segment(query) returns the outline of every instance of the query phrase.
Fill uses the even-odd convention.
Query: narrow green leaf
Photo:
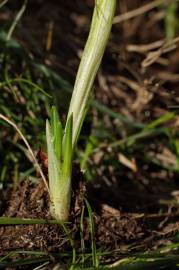
[[[72,132],[73,116],[71,115],[68,120],[66,129],[66,133],[64,138],[63,153],[63,175],[69,176],[70,174],[71,176],[72,160]]]
[[[56,130],[54,144],[55,152],[59,161],[63,160],[62,159],[62,139],[63,135],[62,135],[63,133],[61,121],[59,121],[56,126]]]
[[[178,3],[175,1],[171,2],[167,8],[165,18],[166,35],[166,36],[168,40],[172,40],[175,36],[178,29],[178,18],[177,13]]]
[[[59,188],[60,167],[60,165],[57,159],[54,148],[53,139],[52,134],[51,127],[48,120],[47,119],[46,126],[46,134],[47,146],[48,162],[48,166],[49,182],[49,186],[51,195],[54,194],[57,189],[58,186]]]
[[[85,198],[85,202],[87,207],[89,218],[90,231],[91,235],[91,246],[92,252],[93,266],[96,268],[98,268],[99,264],[97,253],[96,247],[95,234],[94,222],[93,217],[92,210],[90,205],[88,201]]]
[[[37,219],[28,219],[22,218],[6,217],[0,217],[0,225],[25,225],[42,224],[59,224],[59,221],[55,220],[51,220]]]
[[[85,261],[85,248],[84,233],[84,213],[85,207],[83,206],[82,208],[80,220],[80,230],[81,246],[81,256],[82,258],[81,261],[83,265]]]
[[[167,112],[167,113],[163,115],[155,120],[149,123],[149,124],[145,126],[144,131],[150,130],[155,128],[158,127],[158,126],[163,124],[174,119],[176,116],[175,112]]]
[[[8,262],[3,261],[5,262],[0,262],[0,269],[6,269],[6,267],[10,267],[14,269],[16,269],[13,267],[24,266],[28,266],[32,264],[36,264],[48,261],[50,261],[50,260],[49,256],[44,256],[42,257],[37,258],[25,259],[15,260],[12,262],[6,261]]]
[[[50,116],[51,124],[51,128],[53,137],[54,136],[56,128],[55,125],[56,127],[56,123],[58,123],[59,119],[58,113],[56,107],[54,106],[52,106],[51,113],[51,118]]]
[[[9,0],[5,0],[1,2],[0,3],[0,8],[2,8],[8,1]]]
[[[56,155],[58,160],[61,161],[62,155],[62,125],[60,120],[59,117],[57,110],[55,106],[52,107],[51,118],[52,131],[54,142],[54,147]]]
[[[72,260],[72,264],[69,270],[73,270],[74,269],[73,265],[74,266],[76,262],[76,250],[73,238],[72,237],[71,233],[68,228],[64,223],[62,223],[62,227],[70,243],[72,250],[71,258]]]
[[[24,0],[24,4],[23,2],[22,6],[15,17],[15,19],[13,21],[7,34],[7,39],[5,40],[9,41],[10,40],[12,36],[14,31],[22,17],[22,16],[25,11],[27,6],[27,2],[29,1],[25,0]]]

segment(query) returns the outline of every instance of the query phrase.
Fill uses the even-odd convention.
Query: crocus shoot
[[[63,144],[62,145],[63,133],[62,124],[61,124],[56,108],[52,106],[51,124],[47,119],[46,126],[47,152],[48,154],[48,165],[49,187],[50,197],[51,203],[50,210],[53,217],[59,220],[64,221],[68,219],[69,211],[70,207],[71,189],[71,181],[72,159],[72,115],[68,120],[65,137]]]
[[[59,119],[57,111],[55,107],[52,108],[52,112],[50,124],[47,119],[46,128],[47,151],[48,157],[48,165],[49,185],[51,205],[50,211],[53,217],[61,221],[68,221],[71,197],[71,178],[73,154],[78,138],[88,107],[89,100],[94,80],[100,64],[110,33],[112,25],[116,4],[116,0],[96,0],[89,36],[85,47],[78,71],[72,96],[67,118],[65,129],[63,131],[61,123]]]

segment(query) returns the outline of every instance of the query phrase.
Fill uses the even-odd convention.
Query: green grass
[[[170,4],[166,9],[165,23],[166,35],[167,39],[171,40],[176,37],[177,34],[179,29],[179,24],[178,15],[177,13],[179,5],[178,0],[173,0]]]

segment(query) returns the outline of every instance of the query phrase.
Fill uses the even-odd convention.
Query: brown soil
[[[103,260],[109,263],[121,258],[126,255],[133,254],[137,251],[142,251],[158,247],[172,239],[174,234],[178,231],[178,223],[171,223],[172,219],[175,220],[179,215],[179,211],[178,207],[162,214],[144,214],[142,211],[137,213],[128,213],[113,207],[108,204],[101,201],[99,196],[95,196],[95,189],[93,185],[87,185],[87,196],[82,174],[76,165],[75,165],[73,176],[73,194],[72,198],[70,220],[67,226],[74,241],[75,247],[79,252],[81,248],[80,237],[80,220],[82,207],[86,196],[92,207],[94,209],[93,216],[95,228],[95,240],[97,248],[103,247],[103,250],[113,251],[110,257],[103,256]],[[0,255],[3,256],[11,251],[20,249],[27,250],[40,250],[49,254],[53,252],[64,252],[71,251],[71,243],[60,225],[45,224],[43,225],[18,225],[14,226],[10,225],[0,227],[0,242],[1,244]],[[43,182],[37,184],[27,181],[21,183],[17,190],[10,192],[8,203],[4,208],[4,216],[12,217],[31,218],[33,219],[40,218],[47,220],[52,219],[49,212],[49,197]],[[83,234],[83,238],[85,242],[86,252],[91,246],[91,237],[89,216],[86,209],[83,223],[84,229]],[[22,254],[13,258],[23,258]],[[53,255],[50,261],[55,262]],[[133,200],[129,195],[128,200]],[[115,252],[115,250],[120,250],[120,252]]]
[[[94,212],[95,232],[97,248],[103,246],[105,250],[119,249],[125,244],[136,241],[143,238],[146,234],[142,224],[142,220],[140,215],[122,213],[118,210],[106,204],[97,203],[95,207],[96,211]],[[0,228],[0,240],[1,246],[0,255],[4,255],[7,252],[18,249],[33,250],[37,250],[39,249],[47,252],[64,251],[70,250],[71,247],[68,239],[65,235],[60,225],[54,225],[46,224],[44,225],[30,225],[4,226]],[[47,220],[52,219],[48,210],[49,208],[49,197],[43,183],[36,184],[26,181],[21,183],[17,191],[12,191],[8,204],[4,210],[4,216],[13,217],[30,218],[34,219],[39,218]],[[80,219],[82,206],[84,205],[84,196],[86,196],[85,188],[82,179],[82,174],[78,171],[73,178],[75,185],[81,179],[78,186],[73,187],[73,192],[70,218],[69,222],[72,223],[68,226],[75,241],[76,248],[80,249]],[[88,215],[86,210],[84,221],[84,239],[87,247],[90,248],[91,240],[90,228]]]

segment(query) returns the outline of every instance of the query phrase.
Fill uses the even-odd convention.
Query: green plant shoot
[[[72,162],[73,154],[85,115],[88,108],[88,103],[94,80],[100,64],[111,30],[116,4],[116,0],[96,0],[89,36],[86,44],[77,75],[71,101],[64,133],[62,127],[57,111],[54,106],[52,109],[51,122],[47,120],[46,127],[46,137],[47,143],[48,163],[49,185],[51,205],[50,210],[53,217],[61,221],[68,221],[71,197],[71,184]]]
[[[71,181],[72,159],[72,115],[68,120],[65,139],[63,147],[62,146],[63,132],[62,125],[59,119],[57,111],[55,107],[52,107],[51,124],[47,119],[46,126],[47,152],[48,154],[48,167],[49,181],[50,199],[51,203],[50,207],[50,211],[53,217],[59,220],[63,221],[68,220],[68,216],[70,207],[71,191]]]

